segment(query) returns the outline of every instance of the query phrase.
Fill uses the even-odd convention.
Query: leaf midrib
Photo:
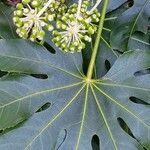
[[[148,43],[137,38],[133,37],[130,38],[132,39],[143,44],[150,46],[150,43]]]
[[[119,57],[115,51],[113,49],[109,43],[101,36],[101,38],[106,45],[112,52],[115,56],[117,59]]]
[[[116,83],[113,84],[100,82],[97,82],[97,84],[102,85],[113,87],[114,86],[115,87],[119,87],[132,89],[145,91],[150,92],[150,89],[143,88],[137,87],[132,86],[123,84],[114,84]]]
[[[46,129],[60,116],[61,116],[61,114],[73,103],[71,102],[75,102],[74,101],[79,95],[84,88],[85,86],[85,84],[83,84],[83,86],[77,91],[75,95],[73,95],[73,97],[71,99],[62,110],[60,110],[58,114],[53,117],[55,118],[53,118],[47,122],[47,123],[44,127],[43,129],[42,127],[40,131],[39,129],[39,133],[33,138],[34,139],[30,141],[24,149],[25,150],[27,150],[33,143]]]
[[[0,108],[3,108],[10,105],[23,100],[25,99],[30,100],[26,98],[33,97],[39,95],[45,94],[46,93],[55,91],[60,90],[67,89],[73,87],[74,87],[83,83],[83,81],[81,82],[79,82],[72,84],[60,87],[58,87],[54,88],[41,91],[37,92],[24,96],[17,99],[12,102],[6,104],[2,106],[0,106]]]
[[[94,84],[93,85],[99,92],[105,96],[114,103],[121,107],[123,109],[130,114],[135,118],[137,118],[139,121],[140,122],[147,128],[150,129],[150,125],[149,127],[146,123],[145,125],[145,122],[141,119],[140,118],[137,114],[135,114],[131,111],[127,109],[124,105],[120,104],[117,99],[112,98],[112,97],[102,90]]]
[[[83,113],[81,121],[81,123],[78,136],[77,141],[76,147],[75,150],[78,150],[80,142],[81,137],[83,130],[84,123],[87,109],[88,93],[89,89],[89,84],[86,85],[86,90],[85,95],[83,109]]]
[[[13,55],[9,56],[11,55],[7,56],[9,55],[4,55],[0,54],[1,57],[6,57],[16,59],[22,60],[18,62],[20,62],[25,60],[26,61],[35,62],[33,63],[43,64],[53,68],[61,71],[68,74],[80,79],[81,79],[83,78],[73,73],[63,69],[59,67],[57,67],[51,64],[44,61],[31,59],[21,57],[21,58],[18,56],[11,56]],[[20,71],[12,70],[10,71],[13,72],[18,72]],[[2,69],[2,71],[7,71],[9,70]],[[23,73],[29,73],[27,72],[23,71],[25,72]]]
[[[109,125],[108,124],[107,120],[104,113],[101,105],[100,102],[99,102],[97,97],[94,91],[93,86],[93,85],[90,86],[94,97],[94,98],[100,113],[101,114],[105,124],[107,128],[109,134],[114,146],[115,150],[118,150],[118,148],[116,144],[116,142],[114,138],[111,130]]]

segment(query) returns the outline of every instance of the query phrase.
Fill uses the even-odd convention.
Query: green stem
[[[109,0],[104,0],[104,3],[101,15],[101,19],[99,23],[98,32],[96,38],[96,39],[93,50],[91,58],[88,69],[87,75],[87,79],[91,79],[93,74],[93,71],[95,63],[98,50],[100,41],[103,28],[105,17],[108,5]]]

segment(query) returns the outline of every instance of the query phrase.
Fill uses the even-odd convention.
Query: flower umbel
[[[53,0],[53,1],[49,6],[47,10],[48,13],[51,14],[55,14],[55,19],[61,18],[66,12],[67,11],[67,7],[65,3],[65,0]]]
[[[17,27],[17,31],[16,31],[20,37],[25,39],[29,38],[32,41],[43,41],[45,34],[45,30],[52,31],[54,28],[51,22],[54,21],[59,13],[58,11],[56,14],[55,9],[57,9],[62,3],[62,2],[64,3],[64,0],[58,0],[60,1],[52,0],[50,2],[46,0],[45,1],[39,0],[23,0],[22,3],[18,3],[16,7],[16,11],[14,12],[14,16],[13,20],[15,24]],[[61,7],[61,10],[65,10],[65,5],[62,6],[64,7]],[[49,6],[47,7],[44,6],[49,2]],[[46,9],[48,10],[45,11],[45,8]],[[44,11],[43,9],[44,8]]]
[[[92,13],[89,14],[87,9],[90,5],[90,1],[86,0],[81,4],[81,7],[78,11],[78,6],[76,3],[70,6],[70,7],[67,12],[62,18],[57,21],[57,30],[53,31],[54,39],[53,37],[53,42],[59,47],[63,50],[67,52],[81,52],[81,50],[85,48],[85,41],[90,42],[91,42],[91,35],[95,33],[97,29],[96,25],[94,23],[98,22],[100,17],[100,14],[96,8]]]
[[[22,3],[18,3],[16,6],[16,10],[14,11],[14,15],[13,19],[14,23],[17,27],[16,31],[21,38],[25,39],[29,39],[32,41],[37,41],[41,43],[42,44],[44,40],[46,30],[51,31],[53,31],[53,36],[52,40],[55,44],[58,47],[62,50],[66,52],[81,52],[81,50],[85,48],[86,44],[86,42],[91,42],[92,38],[92,35],[97,31],[97,27],[96,23],[99,22],[100,18],[100,14],[97,9],[97,7],[101,1],[102,0],[97,0],[96,4],[91,8],[91,4],[90,0],[78,0],[78,3],[73,3],[70,7],[66,7],[65,0],[22,0]]]

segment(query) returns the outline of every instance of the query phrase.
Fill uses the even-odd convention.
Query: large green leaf
[[[0,68],[5,71],[40,74],[48,74],[48,79],[38,79],[27,75],[19,74],[15,75],[11,74],[4,77],[0,80],[1,94],[0,92],[1,112],[0,125],[1,129],[15,125],[16,123],[26,119],[31,115],[34,115],[21,124],[19,128],[13,130],[2,134],[0,138],[0,149],[5,150],[50,150],[54,149],[71,150],[92,150],[91,142],[94,135],[98,136],[101,150],[139,150],[137,149],[143,150],[142,145],[149,149],[150,135],[150,107],[149,103],[150,95],[150,74],[135,76],[136,72],[150,68],[150,51],[139,51],[141,50],[127,52],[116,61],[114,65],[104,77],[96,80],[87,80],[82,72],[82,59],[81,54],[67,54],[56,50],[55,54],[50,53],[40,46],[20,40],[13,40],[11,41],[1,41],[0,45],[6,46],[4,51],[0,50]],[[130,129],[134,137],[125,132],[125,130],[119,123],[118,119],[122,119]],[[37,112],[38,109],[46,103],[51,103],[50,107],[46,110],[42,112]],[[133,98],[138,98],[138,101],[134,101]],[[10,65],[14,63],[16,65]]]
[[[150,16],[150,9],[149,11],[150,4],[150,0],[142,0],[144,1],[138,0],[134,0],[133,5],[134,6],[131,6],[128,10],[121,14],[120,18],[118,18],[117,23],[119,25],[126,23],[130,23],[131,24],[130,29],[131,27],[131,31],[129,32],[134,32],[136,30],[146,33],[147,32],[147,28],[146,27],[148,24],[148,19]]]
[[[148,22],[150,15],[150,0],[135,0],[134,3],[134,4],[131,8],[126,11],[120,16],[116,22],[116,26],[113,30],[111,34],[111,39],[110,41],[112,48],[117,49],[123,52],[129,50],[129,46],[128,44],[131,38],[135,31],[140,31],[146,34],[148,31]]]
[[[80,79],[78,71],[76,74],[76,66],[82,65],[81,56],[78,58],[78,62],[76,65],[73,60],[75,56],[64,54],[61,52],[62,55],[58,54],[60,53],[58,50],[57,54],[52,54],[48,52],[45,48],[39,45],[34,44],[30,42],[28,43],[21,40],[0,40],[0,69],[3,71],[16,72],[22,72],[30,74],[47,74],[50,80],[40,80],[42,81],[37,80],[32,77],[29,85],[22,84],[22,78],[15,78],[19,81],[15,81],[15,79],[9,79],[14,81],[13,83],[9,81],[5,82],[1,80],[1,104],[0,108],[1,114],[1,120],[0,125],[0,129],[4,129],[15,125],[26,118],[38,109],[43,104],[49,99],[46,95],[42,98],[46,97],[44,101],[41,101],[41,97],[37,98],[37,96],[40,96],[41,90],[47,90],[50,84],[54,85],[60,83],[60,87],[59,85],[58,88],[66,86],[66,83],[71,86],[72,82],[75,80],[69,77],[76,77]],[[34,95],[33,98],[37,101],[27,100],[32,98],[32,94]],[[39,94],[37,92],[34,96],[35,90],[39,90]],[[32,80],[36,81],[37,83],[32,84]],[[35,101],[34,107],[30,106]],[[72,62],[69,66],[65,64]],[[55,76],[58,80],[53,80]],[[34,86],[31,89],[30,84]],[[60,78],[58,75],[61,71]],[[18,88],[21,89],[17,92],[16,92]],[[22,108],[24,109],[25,112],[22,112]],[[24,105],[27,106],[25,110]],[[36,89],[36,85],[38,88],[40,89]],[[45,84],[45,87],[42,86]],[[65,75],[69,75],[68,77]],[[64,80],[63,78],[64,75]],[[25,99],[25,104],[24,102]]]

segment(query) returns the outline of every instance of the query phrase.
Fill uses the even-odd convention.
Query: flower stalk
[[[78,3],[77,16],[76,14],[77,20],[80,16],[80,15],[82,4],[82,0],[79,0]]]
[[[104,0],[103,9],[102,8],[101,18],[99,24],[98,30],[95,43],[94,46],[91,58],[88,69],[87,74],[87,79],[90,79],[88,80],[92,79],[93,72],[95,64],[97,54],[99,46],[100,41],[103,28],[105,18],[108,5],[109,0]]]
[[[54,30],[53,35],[54,36],[53,41],[57,47],[60,47],[63,51],[72,53],[76,52],[80,52],[85,48],[86,44],[86,42],[91,42],[92,38],[91,36],[97,31],[97,28],[96,23],[99,22],[100,16],[100,14],[97,9],[91,14],[87,14],[89,8],[91,3],[90,2],[89,0],[79,0],[78,3],[79,4],[75,3],[69,7],[67,11],[63,17],[57,20],[57,23],[56,30]]]

